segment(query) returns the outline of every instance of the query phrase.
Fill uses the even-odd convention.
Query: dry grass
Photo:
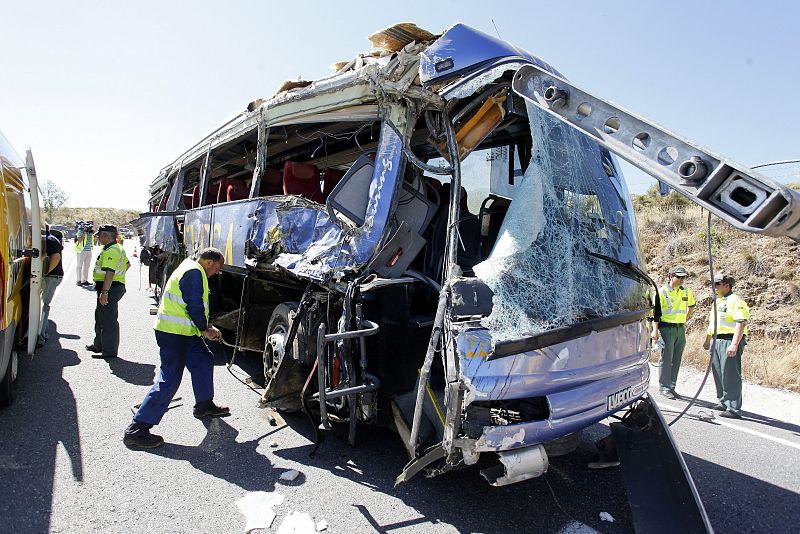
[[[77,221],[94,221],[96,227],[103,224],[113,224],[117,226],[125,226],[131,221],[135,219],[139,216],[139,211],[127,209],[103,208],[76,208],[62,207],[57,210],[54,219],[51,223],[72,226]]]
[[[742,359],[742,371],[744,379],[750,382],[769,387],[783,388],[800,392],[800,335],[786,340],[764,339],[756,339],[748,342],[744,351]],[[687,344],[683,357],[683,365],[689,365],[703,370],[708,364],[709,353],[701,347],[706,336],[704,331],[695,331],[688,334],[687,339]]]
[[[741,232],[716,218],[712,218],[711,238],[715,272],[723,271],[736,277],[735,291],[749,304],[751,310],[750,337],[743,361],[743,374],[747,380],[768,386],[800,391],[800,247],[786,238],[778,239]],[[660,285],[668,269],[677,264],[685,265],[690,274],[685,283],[694,293],[698,303],[695,314],[687,326],[689,339],[684,356],[684,363],[703,369],[707,366],[707,353],[702,347],[711,298],[707,252],[707,213],[692,205],[684,208],[680,199],[658,196],[655,190],[635,198],[642,249],[649,272]]]

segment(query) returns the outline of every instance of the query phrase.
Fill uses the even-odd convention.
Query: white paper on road
[[[316,534],[317,530],[313,520],[308,513],[290,511],[281,523],[277,531],[277,534]]]
[[[284,500],[284,496],[278,493],[274,492],[255,491],[247,494],[243,497],[235,502],[236,505],[245,517],[245,533],[248,533],[255,529],[268,529],[272,524],[275,518],[276,514],[272,507],[281,505]]]

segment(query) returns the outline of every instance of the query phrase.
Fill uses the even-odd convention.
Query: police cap
[[[109,224],[105,224],[107,225],[102,225],[98,228],[98,232],[107,232],[111,233],[115,235],[117,234],[117,227],[113,225]]]
[[[669,271],[669,275],[672,276],[684,277],[688,276],[688,272],[687,271],[684,267],[680,266],[672,267]]]
[[[728,285],[733,286],[735,281],[734,277],[721,273],[716,273],[714,277],[714,283],[724,283]]]

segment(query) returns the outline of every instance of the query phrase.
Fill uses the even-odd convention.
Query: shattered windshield
[[[643,282],[621,275],[619,266],[597,258],[591,254],[607,256],[626,263],[641,265],[630,199],[620,175],[609,154],[578,132],[528,103],[528,112],[532,144],[524,173],[516,160],[508,179],[513,186],[504,193],[511,199],[488,257],[474,267],[474,273],[494,292],[492,313],[482,319],[482,325],[489,328],[495,341],[516,339],[585,320],[641,309],[647,306]],[[488,216],[484,218],[484,226],[491,227],[495,214],[485,210]]]

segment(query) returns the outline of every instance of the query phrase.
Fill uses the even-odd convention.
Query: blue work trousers
[[[214,395],[213,382],[213,355],[201,338],[197,336],[187,336],[155,331],[156,340],[160,350],[161,363],[158,377],[135,414],[134,421],[157,426],[166,412],[181,383],[184,367],[190,371],[196,404],[212,400]]]

